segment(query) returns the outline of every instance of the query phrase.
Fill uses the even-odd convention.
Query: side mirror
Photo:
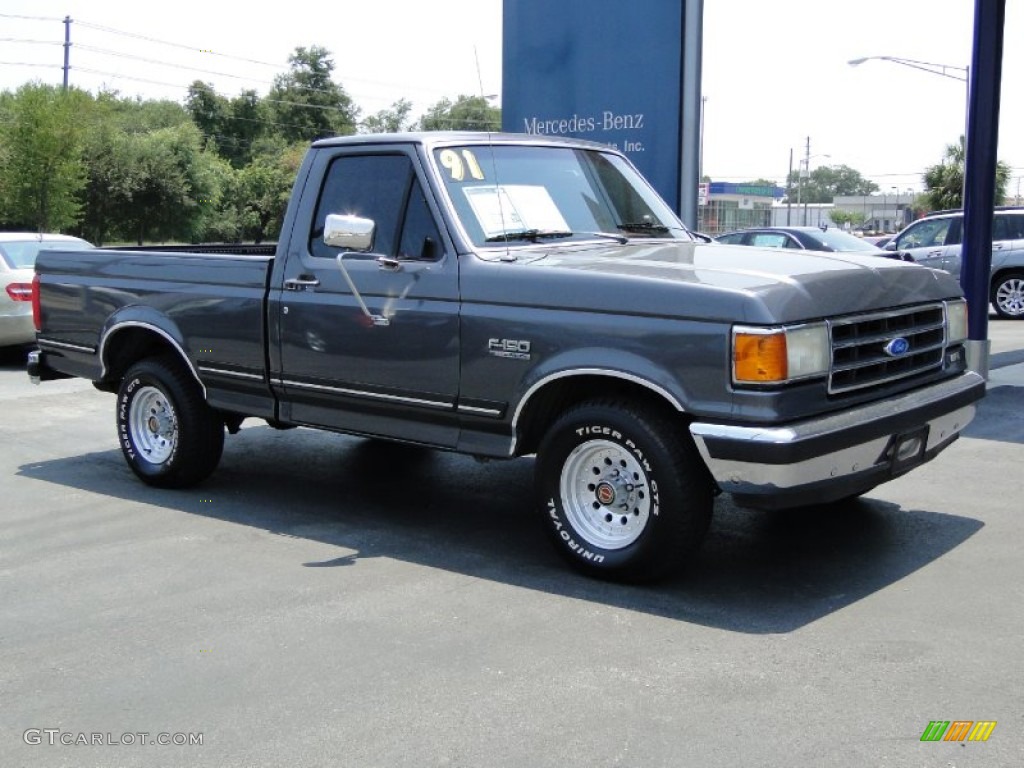
[[[891,239],[882,249],[888,251],[893,251],[893,252],[897,251],[897,243]]]
[[[366,252],[372,248],[375,230],[375,224],[373,220],[352,215],[338,214],[329,214],[326,218],[324,229],[323,240],[326,245],[341,248],[347,251]]]

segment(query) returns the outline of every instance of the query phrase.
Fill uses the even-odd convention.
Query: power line
[[[48,17],[31,17],[0,13],[0,17],[17,18],[26,18],[40,21],[59,22],[66,25],[72,22],[81,27],[124,37],[141,40],[192,52],[218,56],[224,58],[284,70],[282,65],[216,51],[96,24],[86,21]],[[151,58],[81,43],[74,43],[75,49],[113,57],[124,58],[151,64],[196,72],[203,76],[226,77],[261,85],[269,89],[276,86],[262,78],[240,75]],[[345,83],[366,86],[374,86],[403,91],[409,87],[407,83],[397,83],[349,77],[339,86],[345,91]],[[374,94],[347,93],[355,104],[357,98],[361,101],[365,99],[382,103],[388,101],[387,97]],[[288,87],[312,93],[320,93],[333,96],[334,92],[321,88],[293,83]],[[178,85],[140,78],[119,75],[115,73],[105,73],[112,77],[121,77],[151,84],[172,87],[183,87]],[[62,45],[59,41],[33,41],[10,38],[9,42],[20,42],[57,45]],[[443,94],[441,89],[417,87],[416,91]],[[98,74],[97,70],[89,70],[85,67],[75,66],[74,70],[82,72],[91,71]],[[44,66],[25,62],[22,66]],[[70,64],[66,62],[65,70],[71,69]],[[66,49],[71,43],[65,43]]]
[[[75,71],[85,72],[141,82],[175,88],[182,88],[189,89],[191,85],[186,86],[116,73],[91,69],[83,67],[76,67]],[[305,108],[335,111],[345,113],[351,111],[341,107],[337,107],[326,105],[307,104],[303,103],[266,97],[260,97],[260,101],[265,102]],[[226,99],[230,98],[211,89],[212,94]]]
[[[216,76],[225,77],[262,83],[266,81],[261,78],[256,78],[183,65],[111,50],[78,43],[74,45],[76,49],[94,52],[103,55],[131,59],[148,63],[188,70]]]
[[[204,53],[258,65],[280,68],[280,64],[267,62],[218,52],[211,49],[204,49],[189,45],[155,38],[148,36],[82,21],[76,21],[80,26],[122,36],[200,53]]]
[[[32,44],[55,45],[62,45],[61,41],[51,40],[32,40],[17,38],[0,38],[0,42],[5,43]]]
[[[52,22],[63,22],[63,19],[56,17],[48,17],[25,15],[0,13],[0,18],[7,18],[25,20]]]

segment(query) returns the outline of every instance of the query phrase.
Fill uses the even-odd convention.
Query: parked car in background
[[[1024,207],[998,207],[994,212],[992,236],[992,251],[990,300],[999,316],[1005,318],[1024,319]],[[885,248],[909,253],[915,261],[929,267],[943,270],[959,278],[962,264],[963,209],[936,212],[914,222],[900,232]]]
[[[897,253],[885,251],[860,238],[838,229],[806,226],[808,227],[763,227],[746,229],[720,235],[714,239],[720,242],[729,244],[833,252],[845,252],[894,258],[902,258]]]
[[[93,248],[91,244],[84,240],[66,235],[22,233],[0,233],[0,285],[3,289],[0,293],[0,347],[28,344],[35,341],[35,329],[32,319],[31,296],[31,285],[34,274],[34,267],[37,254],[43,247],[58,247],[72,249]]]

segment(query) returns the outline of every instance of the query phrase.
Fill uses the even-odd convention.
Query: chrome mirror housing
[[[341,248],[348,251],[365,252],[372,248],[375,229],[375,224],[373,220],[346,214],[329,214],[326,218],[323,237],[324,243],[329,246]]]

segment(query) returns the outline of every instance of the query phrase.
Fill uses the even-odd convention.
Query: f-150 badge
[[[490,338],[488,341],[488,351],[491,355],[504,358],[524,360],[529,360],[531,357],[531,342],[526,340],[504,339]]]

